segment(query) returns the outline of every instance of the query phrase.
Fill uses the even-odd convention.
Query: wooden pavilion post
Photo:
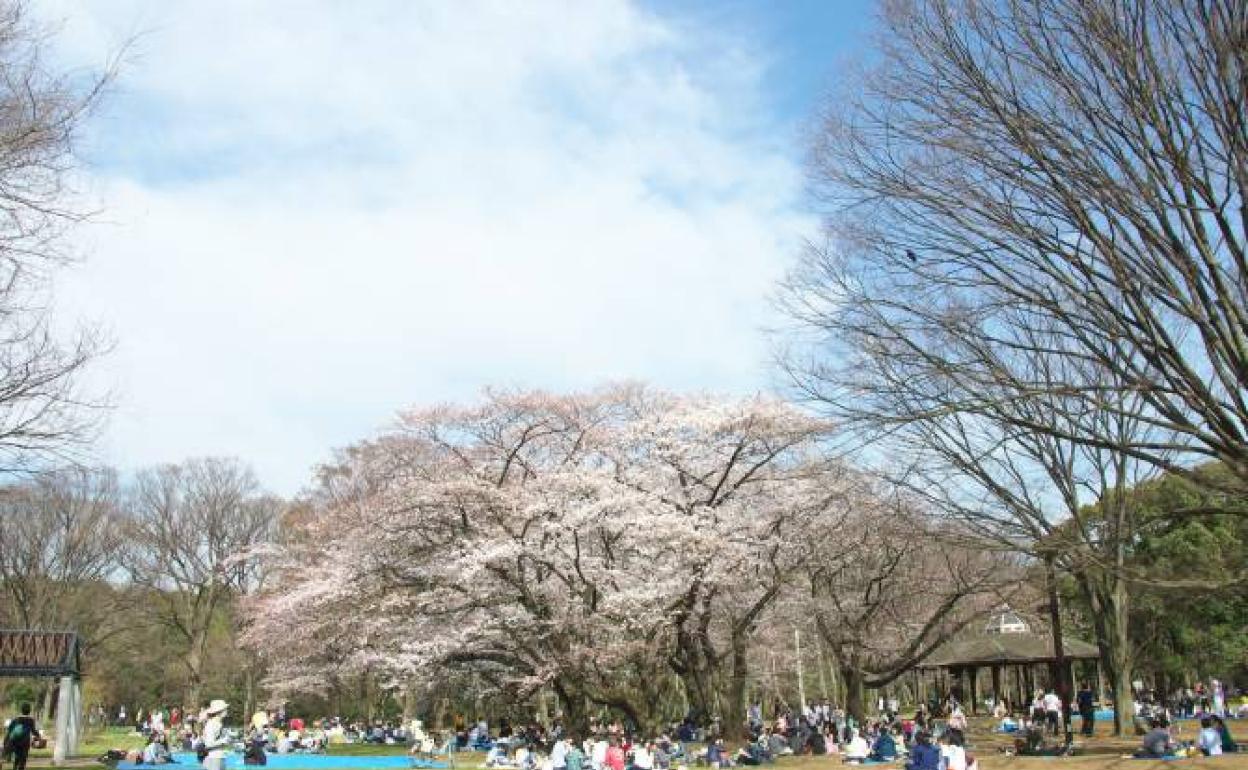
[[[1001,664],[994,664],[991,669],[994,709],[996,704],[1004,699],[1001,683],[1002,677]]]

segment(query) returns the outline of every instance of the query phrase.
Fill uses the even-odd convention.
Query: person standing
[[[228,711],[228,705],[224,700],[214,699],[209,705],[205,713],[206,718],[203,726],[202,737],[202,749],[207,753],[203,763],[206,770],[223,770],[228,742],[224,729],[223,720]]]
[[[1227,716],[1226,709],[1226,695],[1223,683],[1217,679],[1211,680],[1212,701],[1212,715],[1224,718]]]
[[[1095,697],[1088,683],[1084,681],[1076,696],[1076,700],[1081,719],[1081,735],[1091,737],[1094,732],[1095,706]]]
[[[1051,688],[1044,695],[1042,699],[1042,704],[1045,714],[1048,729],[1052,735],[1057,735],[1061,721],[1062,701]]]
[[[10,721],[5,735],[4,746],[5,754],[13,756],[14,770],[25,770],[30,749],[34,740],[41,737],[31,713],[31,707],[29,703],[23,703],[20,709],[20,715]]]

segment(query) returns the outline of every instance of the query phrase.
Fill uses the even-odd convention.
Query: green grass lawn
[[[144,738],[131,728],[121,727],[109,727],[100,729],[87,729],[80,740],[77,756],[89,758],[98,757],[110,748],[125,750],[144,747]],[[36,761],[49,763],[52,756],[52,747],[50,742],[48,748],[32,750],[31,754],[30,767],[36,766]]]

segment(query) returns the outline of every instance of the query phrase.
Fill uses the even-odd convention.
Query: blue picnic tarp
[[[287,754],[268,754],[266,767],[278,770],[395,770],[415,768],[430,769],[450,767],[446,763],[414,758],[402,755],[378,756],[361,756],[291,753]],[[176,764],[163,766],[169,770],[176,770],[180,767],[191,768],[201,767],[195,754],[178,752],[173,755]],[[226,757],[225,766],[229,770],[256,767],[244,765],[242,754],[232,753]],[[117,765],[117,770],[152,770],[153,766],[122,762]]]

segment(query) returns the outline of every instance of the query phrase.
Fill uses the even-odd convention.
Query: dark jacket
[[[877,758],[884,759],[894,759],[897,755],[896,742],[890,733],[884,731],[877,739],[873,748],[872,755]]]
[[[40,735],[33,717],[29,716],[19,716],[12,719],[6,733],[4,743],[9,749],[29,749],[34,738]]]
[[[919,743],[915,745],[912,751],[910,760],[906,766],[907,770],[938,770],[941,758],[940,749],[936,745]]]

